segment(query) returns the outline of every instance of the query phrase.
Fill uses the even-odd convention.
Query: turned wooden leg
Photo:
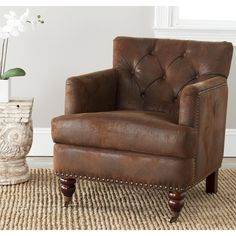
[[[62,178],[61,176],[60,180],[60,184],[61,192],[63,193],[65,201],[65,207],[67,207],[72,200],[72,195],[73,195],[75,191],[75,187],[76,179],[68,178]]]
[[[185,192],[179,192],[175,191],[171,192],[173,191],[169,192],[169,202],[168,200],[169,206],[172,212],[172,216],[170,220],[170,223],[176,222],[180,214],[181,210],[184,205]]]
[[[209,193],[217,193],[218,185],[218,170],[214,172],[206,178],[206,192]]]

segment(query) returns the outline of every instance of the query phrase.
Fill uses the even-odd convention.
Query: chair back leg
[[[209,175],[206,179],[206,192],[209,193],[217,193],[218,185],[218,170],[216,170],[216,171]]]

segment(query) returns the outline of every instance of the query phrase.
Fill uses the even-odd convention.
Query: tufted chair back
[[[114,40],[113,67],[117,69],[119,73],[119,78],[117,96],[117,109],[122,110],[137,110],[156,111],[166,113],[174,118],[178,119],[179,103],[179,99],[182,89],[187,85],[211,78],[218,75],[227,78],[229,72],[232,53],[232,44],[225,42],[205,42],[181,40],[141,38],[119,37]]]

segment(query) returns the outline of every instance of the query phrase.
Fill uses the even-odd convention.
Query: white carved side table
[[[26,162],[26,156],[31,148],[33,135],[32,122],[31,116],[32,112],[33,99],[13,99],[6,103],[0,103],[0,185],[6,185],[19,183],[27,181],[30,177],[29,170],[28,166]]]

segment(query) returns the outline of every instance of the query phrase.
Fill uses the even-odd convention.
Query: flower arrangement
[[[7,55],[8,46],[10,37],[16,37],[20,35],[20,33],[27,31],[28,25],[32,25],[31,26],[33,30],[37,24],[43,24],[44,22],[41,17],[40,15],[39,15],[34,18],[30,18],[29,11],[29,9],[26,9],[26,10],[19,18],[15,12],[11,11],[7,14],[3,15],[6,20],[6,25],[2,27],[0,27],[0,39],[2,39],[2,48],[1,52],[0,69],[0,80],[8,80],[10,77],[23,76],[27,73],[21,68],[14,68],[9,70],[5,72],[6,61]]]

